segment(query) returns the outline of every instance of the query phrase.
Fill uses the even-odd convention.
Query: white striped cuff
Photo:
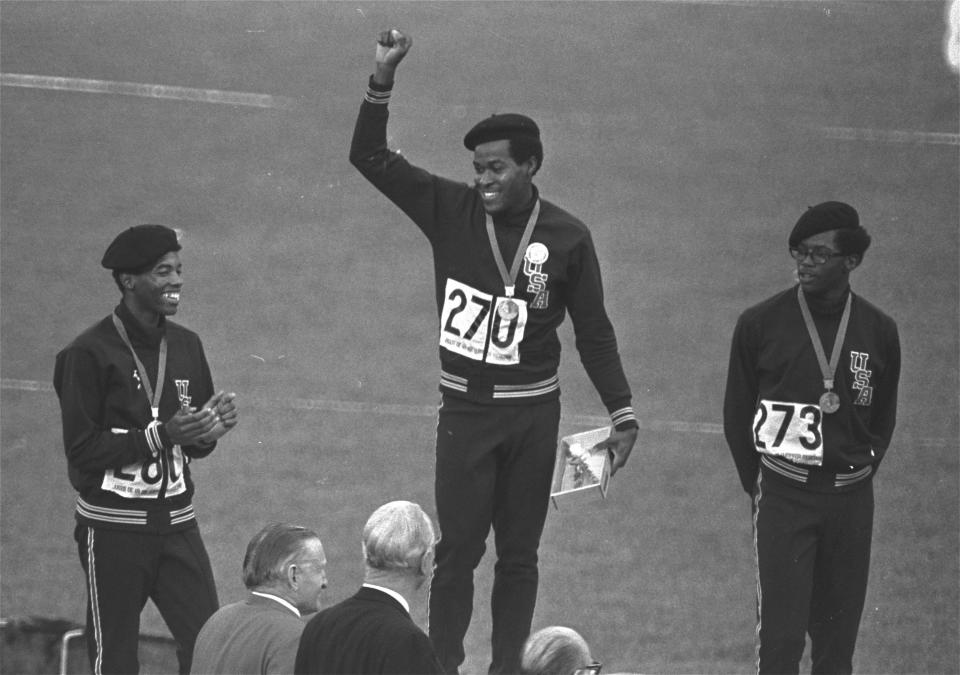
[[[629,421],[638,422],[633,409],[630,405],[611,412],[610,417],[614,427]]]
[[[145,437],[153,457],[157,457],[164,447],[159,434],[159,427],[161,423],[155,419],[154,421],[150,422],[145,430]]]
[[[371,88],[368,88],[363,99],[371,104],[382,105],[388,104],[391,96],[392,90],[384,91],[378,91]]]

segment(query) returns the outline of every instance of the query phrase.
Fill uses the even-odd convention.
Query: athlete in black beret
[[[541,196],[533,181],[544,160],[539,127],[528,117],[515,113],[497,114],[481,120],[463,138],[475,171],[473,186],[450,180],[413,165],[387,145],[387,111],[396,68],[412,44],[410,37],[394,29],[378,36],[374,71],[360,110],[350,151],[351,162],[382,193],[404,211],[431,242],[433,252],[439,340],[441,404],[436,444],[435,500],[441,533],[429,604],[429,634],[445,672],[455,673],[465,660],[463,641],[473,612],[473,573],[484,555],[487,533],[493,528],[497,557],[491,602],[492,644],[491,673],[519,673],[521,648],[530,630],[538,590],[538,548],[548,508],[560,418],[559,341],[556,330],[568,313],[574,323],[579,354],[610,419],[611,435],[597,449],[610,454],[612,472],[625,465],[636,440],[638,427],[613,328],[604,306],[600,268],[588,227],[576,217]]]
[[[70,481],[77,492],[75,537],[88,591],[86,640],[93,673],[137,673],[140,615],[147,598],[151,598],[176,639],[180,673],[189,673],[195,637],[208,617],[219,608],[213,575],[194,512],[190,462],[210,455],[220,438],[238,423],[234,394],[215,391],[200,337],[169,319],[178,311],[183,281],[176,231],[161,225],[137,225],[119,234],[104,252],[101,264],[112,271],[122,298],[113,312],[74,340],[56,356],[54,386],[60,402],[64,444]]]
[[[850,673],[869,572],[874,501],[872,480],[890,444],[895,424],[901,356],[896,322],[850,289],[850,274],[858,268],[871,241],[854,208],[842,202],[826,202],[806,209],[788,237],[789,252],[795,261],[798,284],[744,311],[737,322],[731,348],[724,406],[724,429],[743,490],[751,497],[757,570],[759,673],[797,673],[808,633],[811,639],[812,673]]]

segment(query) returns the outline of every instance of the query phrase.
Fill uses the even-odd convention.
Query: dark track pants
[[[133,674],[139,672],[138,651],[141,613],[148,597],[152,599],[176,641],[180,673],[189,673],[195,639],[202,625],[219,607],[211,566],[197,527],[169,534],[160,534],[107,530],[78,524],[75,531],[80,559],[85,572],[88,595],[86,638],[93,673],[118,673]]]
[[[463,640],[471,619],[474,592],[473,575],[485,551],[485,541],[492,525],[497,556],[491,602],[492,626],[492,656],[490,673],[518,673],[521,648],[530,631],[538,587],[538,548],[547,513],[560,417],[560,401],[510,406],[483,406],[445,396],[439,414],[436,453],[435,497],[441,535],[436,554],[436,566],[429,597],[429,634],[441,664],[447,672],[455,673],[464,659]]]
[[[759,673],[798,673],[807,632],[811,639],[811,673],[851,673],[853,656],[867,588],[871,548],[874,502],[872,481],[868,480],[854,491],[838,493],[814,492],[773,479],[761,470],[754,498],[754,539],[758,568],[758,597]]]

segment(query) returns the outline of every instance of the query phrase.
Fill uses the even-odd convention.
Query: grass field
[[[330,604],[350,595],[360,581],[358,531],[373,508],[395,497],[416,500],[431,511],[437,365],[430,249],[415,228],[347,164],[347,147],[381,27],[399,26],[415,36],[391,105],[391,142],[413,161],[448,176],[469,180],[472,166],[460,138],[473,122],[495,111],[522,110],[539,121],[547,147],[540,190],[590,224],[602,264],[607,298],[643,428],[631,462],[614,480],[608,501],[577,512],[551,512],[544,538],[536,625],[567,623],[584,633],[607,672],[746,673],[753,668],[754,586],[748,507],[718,427],[730,334],[739,311],[793,283],[785,236],[805,206],[834,198],[854,203],[875,240],[853,288],[897,318],[905,353],[899,421],[892,447],[878,475],[873,569],[855,664],[864,673],[960,673],[958,642],[958,395],[958,82],[942,56],[945,4],[930,2],[269,2],[4,2],[0,3],[0,62],[5,78],[0,99],[0,373],[0,615],[83,618],[83,582],[72,539],[72,504],[51,380],[54,354],[79,331],[108,313],[118,298],[111,278],[97,264],[106,245],[119,230],[139,222],[163,222],[184,230],[186,286],[178,320],[201,334],[217,383],[240,394],[243,421],[211,457],[193,465],[200,523],[225,603],[243,597],[238,568],[248,536],[270,519],[296,520],[321,531],[329,560]],[[12,75],[32,75],[271,95],[284,104],[273,108],[27,87]],[[563,432],[592,427],[604,410],[578,362],[569,325],[563,331]],[[481,566],[465,671],[486,672],[490,559]],[[143,615],[145,632],[167,633],[153,607]]]

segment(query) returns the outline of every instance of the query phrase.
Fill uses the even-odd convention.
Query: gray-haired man
[[[409,614],[410,601],[429,581],[433,570],[435,534],[431,521],[419,505],[405,501],[394,501],[380,507],[369,517],[363,532],[365,567],[364,584],[355,595],[332,607],[322,611],[308,622],[301,638],[294,672],[341,674],[411,673],[426,674],[443,672],[427,635],[414,623]]]

